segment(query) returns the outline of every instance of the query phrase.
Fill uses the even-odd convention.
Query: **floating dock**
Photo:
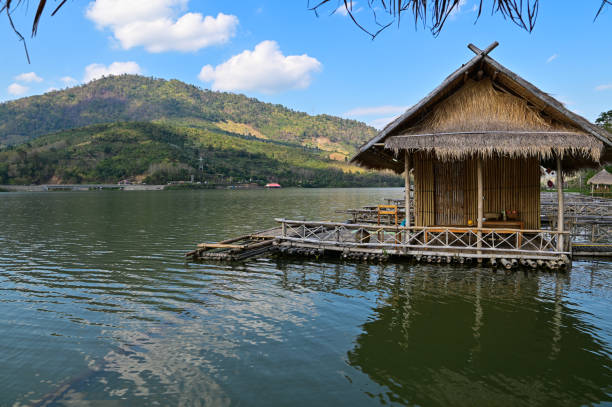
[[[334,256],[353,261],[380,262],[389,260],[434,263],[481,264],[508,269],[519,267],[534,269],[562,270],[570,265],[572,256],[607,257],[612,255],[612,235],[611,230],[612,206],[608,200],[591,200],[587,197],[570,195],[565,207],[567,227],[565,232],[558,232],[552,223],[558,218],[553,212],[543,209],[542,218],[550,219],[549,229],[528,230],[519,228],[501,227],[474,227],[416,226],[408,227],[397,225],[397,218],[386,211],[389,205],[395,205],[400,219],[404,216],[404,207],[396,205],[402,200],[387,199],[385,205],[337,211],[350,217],[346,222],[310,221],[275,219],[281,226],[214,243],[202,243],[185,256],[193,261],[204,260],[237,261],[275,253],[279,254],[317,257]],[[563,250],[559,249],[559,239],[563,239]],[[544,199],[541,206],[545,207],[549,204]]]

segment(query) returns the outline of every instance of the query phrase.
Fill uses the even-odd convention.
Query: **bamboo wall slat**
[[[467,179],[465,169],[465,161],[455,162],[452,166],[438,161],[434,161],[434,180],[435,202],[435,212],[434,216],[435,224],[440,225],[463,225],[467,224],[467,220],[465,216],[465,197],[466,183]]]
[[[421,226],[430,226],[435,224],[434,217],[435,212],[434,201],[434,180],[433,157],[425,153],[417,153],[415,156],[414,169],[415,177],[415,224]]]
[[[415,154],[415,222],[417,226],[446,225],[466,225],[470,219],[477,224],[477,186],[476,159],[472,158],[459,162],[441,162],[424,153]],[[538,158],[516,159],[500,157],[483,160],[483,170],[484,212],[500,213],[504,210],[515,210],[519,212],[519,219],[523,221],[526,229],[540,229],[540,167]]]

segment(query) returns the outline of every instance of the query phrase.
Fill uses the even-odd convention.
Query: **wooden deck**
[[[384,261],[392,259],[399,261],[417,261],[433,263],[479,263],[509,269],[521,266],[528,268],[563,269],[569,265],[572,255],[585,256],[612,256],[612,220],[608,223],[608,217],[612,218],[612,206],[609,201],[581,196],[574,197],[569,194],[565,207],[568,215],[567,232],[559,232],[554,229],[525,230],[520,223],[484,224],[481,229],[471,226],[402,227],[395,225],[394,215],[378,219],[378,207],[374,206],[337,211],[352,216],[345,222],[324,222],[275,219],[281,226],[214,243],[202,243],[185,256],[193,260],[213,260],[236,261],[274,253],[308,256],[334,255],[346,259],[360,261]],[[556,215],[543,195],[543,211],[549,219],[556,219]],[[387,199],[387,204],[397,205],[401,199]],[[564,243],[563,250],[559,250],[559,239]],[[403,218],[404,208],[400,206],[399,211]]]
[[[310,254],[314,250],[319,256],[321,251],[332,251],[341,252],[344,257],[357,258],[367,258],[372,255],[377,255],[387,258],[391,256],[415,258],[416,260],[454,262],[462,263],[466,260],[495,264],[499,261],[504,267],[511,268],[519,263],[526,266],[535,268],[545,263],[548,268],[556,269],[565,267],[569,262],[571,251],[568,238],[566,247],[561,251],[557,249],[558,237],[569,233],[546,230],[499,229],[491,228],[421,227],[401,227],[385,225],[353,224],[334,222],[314,222],[277,219],[282,226],[283,234],[276,239],[275,245],[295,249],[298,254]],[[291,250],[286,251],[291,254]]]
[[[203,243],[185,256],[193,260],[213,260],[238,261],[275,252],[293,255],[311,256],[334,255],[347,259],[366,261],[384,261],[394,258],[398,260],[414,259],[418,261],[456,263],[485,261],[491,265],[499,265],[509,269],[520,265],[533,268],[544,267],[551,269],[559,269],[567,266],[571,254],[569,250],[561,252],[556,250],[556,232],[513,229],[442,228],[402,227],[382,225],[297,221],[276,219],[282,226],[275,228],[215,243]]]

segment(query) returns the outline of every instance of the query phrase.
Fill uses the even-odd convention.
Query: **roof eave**
[[[605,130],[591,123],[585,118],[569,110],[560,102],[538,88],[534,85],[508,69],[489,56],[485,56],[484,59],[486,63],[490,65],[496,70],[502,73],[506,76],[531,93],[535,97],[547,106],[552,108],[562,115],[571,120],[573,124],[604,143],[608,148],[612,148],[612,135]]]

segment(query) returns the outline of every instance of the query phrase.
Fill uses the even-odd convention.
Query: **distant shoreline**
[[[163,191],[200,190],[256,190],[300,188],[305,188],[309,189],[312,187],[291,186],[280,188],[266,188],[262,186],[228,185],[183,184],[157,185],[127,184],[128,185],[108,184],[44,184],[42,185],[0,185],[0,193],[21,192],[75,192],[98,191]],[[378,186],[349,186],[345,187],[329,186],[324,187],[315,187],[312,189],[321,188],[399,188],[401,187]]]
[[[141,190],[162,190],[168,185],[148,185],[136,184],[132,185],[106,184],[43,184],[39,185],[0,185],[0,192],[41,192],[64,191],[80,191],[103,190],[130,190],[134,191]]]

